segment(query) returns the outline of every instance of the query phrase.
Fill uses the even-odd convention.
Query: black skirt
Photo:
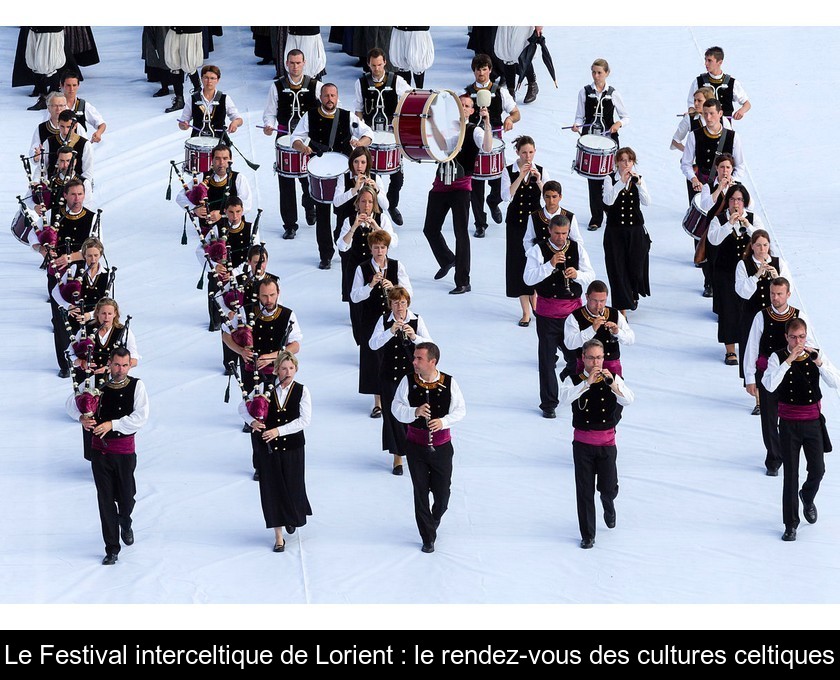
[[[255,455],[256,469],[259,474],[259,486],[261,502],[266,528],[285,526],[299,527],[306,525],[307,517],[312,514],[305,487],[305,447],[279,452],[272,452],[269,447],[258,434],[253,434],[252,439],[255,446]]]

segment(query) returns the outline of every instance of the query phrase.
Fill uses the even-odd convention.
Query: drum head
[[[424,110],[428,117],[427,122],[423,129],[424,144],[428,147],[429,153],[437,162],[444,162],[450,160],[456,156],[462,147],[465,133],[466,122],[460,101],[456,94],[449,90],[442,90],[433,93]],[[431,123],[433,119],[443,136],[443,140],[439,140],[432,132]]]
[[[396,146],[397,144],[395,135],[393,133],[385,131],[374,131],[371,146]]]
[[[193,137],[185,140],[185,146],[189,148],[210,152],[210,151],[221,143],[220,138],[210,137]]]
[[[349,167],[348,165],[349,161],[348,157],[342,154],[334,152],[327,152],[319,156],[310,157],[307,168],[310,175],[321,178],[330,177],[336,177],[343,174],[348,171]]]
[[[293,135],[287,134],[281,136],[276,139],[276,148],[291,149],[293,148],[291,140]],[[310,138],[306,137],[302,140],[305,145],[309,146]]]
[[[609,137],[598,135],[587,134],[580,137],[578,141],[581,146],[588,149],[608,151],[616,149],[617,145],[613,139]]]

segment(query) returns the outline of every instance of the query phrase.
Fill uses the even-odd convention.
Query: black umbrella
[[[525,74],[532,63],[537,50],[538,44],[541,49],[542,60],[552,79],[556,89],[558,86],[556,80],[556,76],[553,61],[545,43],[545,37],[542,35],[537,36],[536,31],[528,38],[528,43],[518,58],[519,79],[516,87],[517,91],[521,86],[525,78]]]

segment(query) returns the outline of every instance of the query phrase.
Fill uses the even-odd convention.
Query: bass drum
[[[435,162],[442,163],[453,159],[462,148],[466,127],[466,122],[463,110],[457,95],[452,90],[412,90],[404,95],[398,104],[393,120],[395,138],[404,156],[415,162]]]
[[[343,154],[332,152],[326,152],[319,156],[312,156],[308,163],[309,185],[311,198],[320,203],[331,204],[335,195],[340,178],[348,171],[349,158]]]

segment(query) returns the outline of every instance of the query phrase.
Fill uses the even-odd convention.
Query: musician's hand
[[[383,276],[380,281],[381,284],[384,290],[387,291],[394,287],[394,284],[388,279]]]
[[[52,263],[55,269],[60,269],[65,268],[69,261],[69,257],[65,254],[59,256],[54,259]]]
[[[95,427],[96,423],[95,419],[91,417],[86,417],[83,415],[79,417],[79,420],[85,430],[91,430]]]
[[[103,374],[108,370],[107,366],[98,367],[94,364],[92,362],[91,367],[96,367],[93,371],[93,373],[97,375],[102,374]]]
[[[410,340],[414,341],[416,338],[416,334],[414,330],[408,323],[403,323],[403,329],[406,335]]]
[[[541,26],[535,26],[535,32],[538,37],[542,36],[543,31],[543,27]]]
[[[514,123],[511,116],[509,116],[504,120],[503,125],[503,130],[505,131],[509,131],[513,129],[514,125]],[[489,119],[489,113],[488,115],[488,121]]]
[[[353,188],[356,194],[361,188],[367,184],[367,179],[364,174],[359,174],[356,178],[354,187]]]
[[[697,177],[693,177],[691,180],[692,189],[696,192],[700,192],[702,189],[702,184]]]
[[[189,123],[179,120],[178,121],[178,125],[181,130],[185,131],[189,129],[190,127]]]
[[[369,220],[369,216],[365,213],[359,213],[356,218],[353,224],[354,229],[357,228]]]
[[[273,428],[269,430],[265,430],[262,434],[262,439],[267,442],[279,437],[279,428]]]
[[[766,269],[768,273],[771,278],[778,278],[779,275],[776,269],[771,265],[766,265]]]
[[[564,273],[567,279],[576,279],[578,275],[578,271],[574,268],[573,267],[569,267],[565,269]]]
[[[802,354],[805,349],[805,341],[806,340],[802,339],[797,341],[796,345],[794,346],[789,355],[785,361],[790,365]]]
[[[200,205],[193,209],[193,214],[201,218],[207,218],[207,209],[205,205]]]
[[[752,396],[755,397],[757,394],[757,387],[755,383],[745,384],[745,387],[746,391]]]
[[[530,168],[531,178],[537,182],[541,182],[541,174],[535,164],[528,164],[532,166]]]
[[[557,267],[561,263],[565,262],[565,253],[561,251],[557,251],[559,252],[554,253],[550,261],[553,267]]]
[[[228,282],[230,278],[230,274],[224,266],[225,265],[216,265],[216,273],[218,281],[223,284]]]
[[[431,412],[429,403],[424,403],[415,408],[415,417],[429,418]]]
[[[273,365],[274,361],[274,358],[261,357],[257,358],[256,366],[258,370],[263,368],[267,366]]]
[[[430,432],[436,432],[443,429],[442,419],[436,418],[429,420],[428,425]]]
[[[609,332],[613,335],[617,335],[619,331],[618,325],[616,323],[607,321],[604,325],[608,332]]]
[[[818,367],[822,367],[822,357],[819,353],[819,351],[813,348],[806,346],[804,351],[811,353],[815,351],[817,352],[816,358],[812,359],[813,363]]]
[[[357,148],[360,144],[359,140],[352,137],[349,141],[349,145],[353,148]]]
[[[91,137],[91,142],[94,143],[99,143],[101,140],[101,133],[97,130]]]
[[[598,315],[592,322],[592,328],[597,332],[600,328],[606,324],[604,317]]]
[[[373,231],[382,229],[382,227],[378,224],[373,216],[370,216],[368,220],[370,226]]]
[[[742,107],[733,113],[733,119],[737,120],[741,120],[744,116],[745,115],[744,108]]]
[[[619,130],[622,125],[621,121],[617,121],[610,127],[609,132],[612,134],[616,134]]]
[[[614,380],[614,376],[609,369],[605,368],[601,368],[601,373],[605,378]]]
[[[384,277],[381,272],[376,272],[372,278],[370,284],[369,283],[370,288],[374,288],[378,284],[383,283]]]
[[[71,307],[68,312],[71,317],[77,322],[81,324],[85,322],[85,314],[77,307]]]
[[[303,144],[301,150],[303,154],[307,155],[311,155],[313,154],[313,150],[310,146]]]
[[[254,353],[252,349],[244,347],[239,350],[239,354],[246,362],[250,363],[252,359]]]
[[[220,210],[213,210],[208,213],[206,218],[208,222],[215,223],[220,220],[222,215]]]
[[[34,150],[33,159],[35,163],[39,163],[40,161],[41,153],[43,149],[42,145],[37,145]]]
[[[92,432],[95,436],[102,437],[113,429],[112,421],[106,421],[93,428]]]
[[[395,335],[402,329],[403,325],[400,321],[395,321],[392,325],[390,332],[394,335]]]
[[[45,215],[46,211],[45,205],[41,204],[37,204],[34,206],[34,210],[39,217],[43,217]]]
[[[572,129],[573,132],[580,133],[581,131],[581,130],[577,124],[574,124],[571,129]]]
[[[269,136],[273,134],[275,130],[274,128],[268,125],[264,125],[266,126],[263,126],[263,133],[267,136]]]
[[[241,118],[235,118],[230,124],[228,128],[229,133],[234,133],[242,123],[243,122]]]
[[[586,381],[587,385],[591,385],[598,380],[601,374],[602,369],[597,368],[593,368]]]
[[[255,419],[256,420],[251,421],[250,426],[254,431],[259,431],[264,430],[266,426],[265,425],[264,423],[260,421]]]

